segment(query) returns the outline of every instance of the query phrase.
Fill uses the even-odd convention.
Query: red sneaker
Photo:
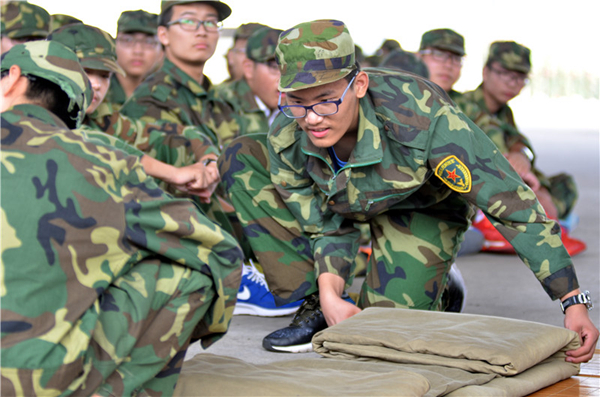
[[[472,226],[481,231],[485,239],[481,252],[491,252],[511,254],[515,253],[514,249],[510,243],[502,236],[481,211],[478,211]],[[561,226],[561,239],[570,256],[574,256],[586,250],[588,246],[582,241],[571,237],[566,229]]]
[[[478,211],[472,226],[479,230],[484,235],[484,240],[481,252],[491,252],[511,254],[515,254],[514,248],[512,246],[491,223],[485,215],[480,211]]]

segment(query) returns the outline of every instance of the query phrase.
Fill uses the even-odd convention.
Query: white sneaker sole
[[[259,306],[248,304],[242,302],[238,302],[234,309],[233,315],[249,315],[265,317],[275,317],[286,316],[295,313],[298,309],[300,305],[295,307],[287,308],[281,308],[267,309]]]
[[[313,350],[312,342],[308,342],[310,343],[300,345],[286,346],[275,346],[271,345],[271,348],[278,351],[290,353],[301,353],[312,352]]]

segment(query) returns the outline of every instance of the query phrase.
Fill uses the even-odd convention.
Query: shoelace
[[[248,262],[243,264],[243,269],[242,274],[247,276],[249,280],[259,284],[263,287],[268,288],[267,283],[265,277],[255,266],[251,259]]]
[[[298,326],[301,322],[306,321],[313,318],[320,310],[319,299],[317,295],[313,294],[306,298],[295,315],[289,326]]]

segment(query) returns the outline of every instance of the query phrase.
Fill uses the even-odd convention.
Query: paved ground
[[[584,240],[588,245],[588,249],[574,258],[578,276],[583,288],[589,289],[596,306],[590,313],[596,326],[600,328],[600,270],[598,246],[600,239],[599,192],[600,186],[599,138],[598,131],[591,130],[574,132],[562,131],[526,131],[538,155],[538,167],[548,175],[567,171],[575,176],[580,190],[580,199],[576,209],[581,221],[572,236]],[[466,282],[468,290],[465,312],[520,319],[562,326],[563,316],[558,303],[549,299],[534,276],[516,256],[485,254],[477,254],[459,258],[457,264]],[[298,358],[296,354],[272,353],[264,350],[261,345],[262,338],[270,332],[288,325],[292,317],[264,318],[248,316],[235,316],[232,322],[229,333],[205,352],[239,358],[252,363],[266,363]],[[188,352],[188,358],[203,351],[196,343]],[[351,290],[357,290],[362,279],[358,279]],[[315,353],[304,353],[302,357],[319,356]]]

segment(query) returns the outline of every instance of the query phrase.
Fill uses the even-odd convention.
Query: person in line
[[[191,201],[173,198],[160,189],[144,171],[137,157],[92,143],[70,129],[79,127],[91,98],[89,82],[75,54],[62,44],[52,41],[36,41],[15,46],[2,56],[0,88],[2,151],[1,181],[2,195],[1,299],[2,333],[1,360],[1,395],[92,395],[96,396],[171,395],[176,385],[189,342],[200,340],[205,348],[222,337],[230,323],[240,278],[241,253],[234,239],[200,213]]]
[[[413,74],[385,69],[359,70],[355,61],[355,45],[344,22],[336,20],[318,20],[298,24],[280,35],[276,52],[280,70],[281,112],[267,133],[242,136],[230,143],[218,160],[223,182],[239,218],[245,221],[251,245],[264,270],[267,282],[277,301],[284,303],[305,299],[289,327],[275,331],[263,339],[263,348],[277,352],[299,352],[311,350],[311,340],[316,332],[347,319],[364,308],[375,306],[403,309],[440,310],[446,278],[476,206],[480,208],[515,249],[551,298],[563,302],[566,327],[580,334],[582,346],[566,353],[568,362],[582,362],[592,358],[599,333],[589,317],[587,295],[580,290],[572,259],[561,242],[561,231],[557,222],[547,217],[535,195],[481,129],[459,110],[440,86]],[[344,299],[343,292],[352,282],[353,268],[361,235],[357,222],[370,225],[373,250],[357,306]]]

